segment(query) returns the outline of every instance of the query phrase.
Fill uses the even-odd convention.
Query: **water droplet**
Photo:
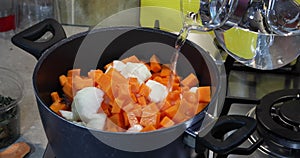
[[[280,65],[284,64],[284,61],[282,57],[278,57],[277,62],[277,64],[282,64]]]

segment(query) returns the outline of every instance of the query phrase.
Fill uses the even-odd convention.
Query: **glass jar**
[[[10,145],[18,139],[20,135],[20,117],[19,104],[23,97],[23,83],[20,76],[16,73],[6,68],[0,67],[0,148],[6,147]]]

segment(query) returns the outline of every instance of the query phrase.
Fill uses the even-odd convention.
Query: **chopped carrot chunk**
[[[59,96],[58,92],[53,92],[50,94],[53,102],[60,102],[61,100],[60,96]]]
[[[173,126],[175,123],[175,122],[171,120],[168,116],[166,116],[161,120],[160,124],[161,126],[166,128],[169,127]]]
[[[144,127],[141,131],[142,132],[147,132],[156,130],[155,126],[151,125],[148,125]]]
[[[191,72],[191,74],[187,76],[184,80],[181,81],[181,83],[183,86],[192,87],[198,84],[199,83],[197,77],[193,74]]]
[[[126,63],[129,62],[135,63],[139,63],[141,61],[134,55],[132,56],[131,56],[122,60],[122,62]]]
[[[68,71],[67,76],[68,77],[80,76],[80,71],[82,70],[78,69],[72,69]]]
[[[59,78],[59,79],[61,86],[63,86],[68,82],[68,78],[64,75],[61,75]]]
[[[149,95],[151,90],[150,89],[144,82],[143,84],[140,85],[142,86],[140,86],[138,94],[143,95],[141,96],[148,97]]]
[[[205,102],[207,103],[211,101],[211,91],[210,86],[202,86],[204,87],[199,87],[197,90],[199,102]]]

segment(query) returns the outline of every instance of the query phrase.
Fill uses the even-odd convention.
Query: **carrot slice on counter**
[[[191,74],[186,77],[186,78],[181,81],[181,84],[184,86],[186,86],[190,88],[197,85],[199,83],[197,78],[192,72]]]
[[[205,102],[207,103],[211,101],[211,90],[210,86],[201,86],[203,87],[199,87],[197,90],[197,91],[199,102]]]

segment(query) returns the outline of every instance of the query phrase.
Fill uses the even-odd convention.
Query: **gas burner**
[[[300,108],[300,89],[290,89],[288,90],[282,90],[270,93],[265,96],[260,100],[260,104],[248,113],[248,117],[249,116],[256,118],[258,122],[257,131],[252,134],[250,141],[252,143],[257,141],[260,139],[264,139],[264,143],[259,147],[260,151],[266,154],[271,155],[275,157],[300,157],[300,114],[299,116]]]
[[[295,149],[300,149],[300,134],[299,130],[300,126],[300,118],[298,113],[300,112],[300,90],[296,89],[291,90],[283,90],[274,92],[269,94],[262,98],[260,104],[256,108],[256,115],[259,125],[262,125],[257,129],[262,133],[266,132],[271,133],[270,137],[280,138],[285,139],[283,143],[279,138],[278,140],[280,144],[285,144],[284,146]],[[298,142],[296,143],[284,143],[288,141],[291,142]]]

